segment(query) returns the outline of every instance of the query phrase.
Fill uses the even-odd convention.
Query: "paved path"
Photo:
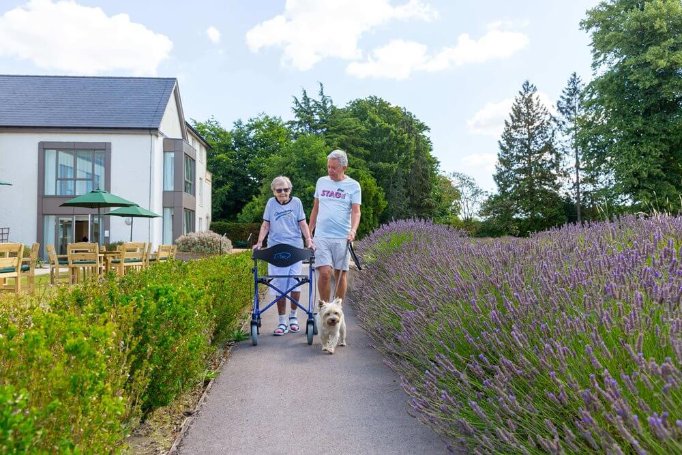
[[[398,376],[384,365],[380,356],[369,344],[369,338],[358,325],[352,307],[346,306],[345,311],[348,329],[348,347],[338,347],[334,355],[323,353],[317,335],[311,347],[306,342],[304,317],[298,311],[302,329],[300,333],[276,337],[271,334],[276,325],[276,306],[265,311],[258,346],[252,346],[250,339],[234,348],[179,447],[180,454],[200,454],[277,455],[281,454],[312,455],[416,454],[423,455],[447,453],[446,447],[435,433],[408,414],[407,396],[401,389]],[[303,301],[308,302],[304,292]]]

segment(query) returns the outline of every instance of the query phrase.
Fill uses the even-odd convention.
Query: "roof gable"
[[[176,78],[44,76],[0,75],[0,127],[111,128],[133,128],[158,129],[170,97],[176,84]]]

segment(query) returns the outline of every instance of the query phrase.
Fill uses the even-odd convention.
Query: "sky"
[[[178,2],[166,0],[0,0],[0,74],[177,77],[186,119],[204,121],[212,117],[228,130],[236,120],[246,120],[265,114],[291,120],[294,97],[300,97],[303,90],[316,99],[320,82],[336,106],[343,107],[352,100],[375,96],[407,110],[430,128],[429,136],[442,173],[460,172],[473,177],[481,188],[492,192],[498,141],[513,102],[526,79],[532,83],[551,112],[573,71],[586,83],[592,78],[590,36],[578,26],[588,9],[595,7],[599,0],[200,0]]]

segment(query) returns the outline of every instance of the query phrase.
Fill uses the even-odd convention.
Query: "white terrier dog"
[[[320,301],[320,308],[319,315],[321,323],[320,334],[322,346],[322,350],[333,354],[337,345],[346,346],[346,326],[342,306],[342,299],[337,298],[330,302]]]

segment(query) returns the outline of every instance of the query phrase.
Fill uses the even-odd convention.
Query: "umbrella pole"
[[[103,230],[101,221],[102,221],[100,209],[100,207],[98,207],[98,218],[99,224],[98,229],[99,227],[98,236],[98,242],[99,246],[102,246],[103,244],[102,238]],[[94,231],[94,226],[93,229]]]
[[[133,236],[133,225],[134,217],[131,217],[131,221],[130,238],[130,242],[132,242]]]

